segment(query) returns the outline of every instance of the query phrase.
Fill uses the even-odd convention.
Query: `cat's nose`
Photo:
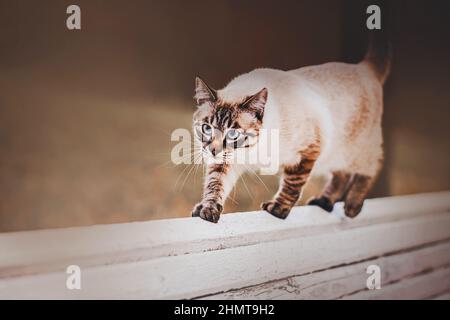
[[[216,155],[220,154],[222,150],[220,149],[222,148],[212,147],[210,149],[211,154],[215,157]]]
[[[213,141],[209,147],[209,149],[212,155],[215,156],[221,152],[221,147],[220,143],[216,142],[218,141]]]

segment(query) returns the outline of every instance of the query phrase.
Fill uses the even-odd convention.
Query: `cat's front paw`
[[[262,209],[268,212],[274,216],[281,219],[285,219],[289,214],[292,207],[278,202],[275,200],[269,200],[271,201],[263,202],[261,205],[261,209]]]
[[[202,202],[197,204],[194,208],[192,212],[192,216],[195,217],[199,217],[207,221],[214,222],[212,223],[217,223],[220,217],[221,212],[223,211],[223,207],[221,204],[213,202]]]
[[[200,203],[197,203],[194,207],[191,213],[192,215],[192,217],[198,217],[200,216],[200,212],[203,207],[203,205],[200,201]]]

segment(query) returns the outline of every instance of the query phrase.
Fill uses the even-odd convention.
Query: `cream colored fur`
[[[218,91],[219,98],[229,102],[238,101],[264,88],[268,88],[268,99],[264,110],[263,129],[280,129],[280,150],[279,159],[280,165],[291,165],[299,162],[300,158],[299,152],[315,142],[318,133],[321,141],[321,153],[314,167],[312,174],[325,174],[338,170],[361,174],[373,177],[377,174],[383,156],[381,124],[382,110],[382,84],[369,64],[364,61],[358,64],[330,63],[287,71],[271,69],[257,69],[234,78],[225,88]],[[227,192],[231,189],[227,186]]]

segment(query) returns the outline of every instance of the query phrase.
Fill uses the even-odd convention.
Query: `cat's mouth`
[[[212,152],[208,149],[203,149],[203,159],[204,159],[206,163],[212,163],[216,164],[231,163],[233,159],[233,156],[231,152],[226,151]]]

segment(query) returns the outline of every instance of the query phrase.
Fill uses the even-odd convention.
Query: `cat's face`
[[[230,163],[238,157],[242,156],[257,145],[262,124],[265,104],[267,100],[267,91],[265,88],[255,94],[253,93],[239,101],[224,101],[219,97],[217,92],[206,85],[200,78],[196,78],[196,85],[194,98],[198,108],[193,117],[193,128],[195,137],[201,146],[203,155],[206,160],[211,160],[217,163]]]

